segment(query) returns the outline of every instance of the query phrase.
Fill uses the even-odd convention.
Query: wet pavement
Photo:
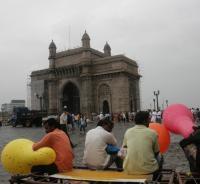
[[[37,141],[41,139],[45,133],[43,128],[38,128],[34,127],[30,128],[17,127],[15,128],[8,126],[2,126],[4,127],[0,127],[0,151],[2,151],[3,147],[9,142],[15,139],[22,138],[24,138],[29,139],[33,141]],[[165,162],[164,163],[164,168],[168,168],[175,169],[179,171],[187,171],[189,170],[188,166],[188,162],[186,160],[183,152],[178,144],[178,143],[181,139],[181,137],[176,135],[171,135],[171,142],[170,146],[168,150],[164,155]],[[73,142],[74,143],[78,145],[74,148],[75,159],[74,162],[74,165],[79,166],[83,165],[82,164],[83,151],[84,147],[85,135],[80,133],[78,129],[75,130],[70,132],[70,136]],[[131,127],[135,124],[131,122],[127,123],[115,123],[115,126],[113,130],[114,134],[116,137],[118,141],[118,145],[120,146],[122,144],[123,136],[127,128]],[[10,174],[9,174],[2,168],[2,164],[0,164],[0,184],[8,184],[9,182]],[[87,130],[88,130],[96,126],[96,123],[88,123]]]

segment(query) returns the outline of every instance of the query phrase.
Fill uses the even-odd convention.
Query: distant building
[[[1,105],[1,111],[4,112],[11,113],[14,107],[25,107],[25,100],[11,100],[11,102],[9,103],[5,103]]]
[[[26,106],[29,107],[27,108],[31,110],[31,80],[29,77],[27,80],[27,95]]]
[[[90,47],[90,36],[85,32],[82,37],[82,46],[78,48],[68,50],[61,52],[57,52],[55,43],[52,41],[49,46],[49,68],[43,70],[33,71],[31,74],[31,109],[36,110],[42,109],[47,110],[49,114],[56,114],[61,112],[64,106],[67,106],[68,110],[74,113],[79,112],[89,114],[92,112],[101,113],[99,112],[110,113],[136,111],[140,109],[140,97],[139,82],[140,76],[138,72],[138,65],[135,61],[123,55],[111,55],[111,48],[107,41],[103,49],[105,52],[101,52]]]

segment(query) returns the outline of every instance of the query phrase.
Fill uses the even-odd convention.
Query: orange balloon
[[[162,153],[165,153],[167,150],[169,146],[170,142],[170,136],[169,132],[165,127],[163,124],[157,123],[151,123],[149,124],[149,128],[150,128],[156,131],[158,135],[158,141],[160,149],[161,154]]]

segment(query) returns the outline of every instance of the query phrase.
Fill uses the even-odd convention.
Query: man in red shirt
[[[33,150],[35,151],[43,147],[48,147],[52,148],[55,152],[56,154],[56,158],[54,163],[49,165],[43,165],[33,166],[31,172],[33,173],[42,174],[46,173],[51,174],[55,174],[55,173],[67,171],[72,169],[73,165],[73,159],[74,157],[71,145],[68,136],[62,130],[58,129],[59,123],[53,118],[51,118],[44,122],[44,127],[47,134],[38,142],[34,144],[33,145]]]

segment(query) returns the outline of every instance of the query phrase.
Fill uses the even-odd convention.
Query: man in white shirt
[[[73,149],[76,145],[73,144],[70,137],[68,133],[68,127],[67,129],[68,124],[67,126],[68,122],[68,114],[69,114],[67,110],[67,108],[68,107],[64,106],[64,112],[61,114],[60,119],[60,129],[64,131],[68,137],[70,141],[70,143]]]
[[[154,109],[151,115],[151,122],[156,122],[157,113],[155,109]]]
[[[99,120],[102,120],[104,117],[103,113],[101,111],[99,115]]]
[[[67,128],[68,118],[68,113],[67,108],[68,107],[64,106],[64,112],[61,114],[60,119],[60,128],[65,132],[67,132]]]
[[[114,125],[112,121],[109,120],[109,118],[104,118],[98,122],[97,127],[88,131],[86,135],[83,162],[88,168],[93,169],[103,169],[108,168],[114,161],[116,164],[118,168],[119,163],[116,163],[119,158],[115,155],[115,158],[107,153],[106,150],[107,145],[110,144],[114,146],[118,145],[117,144],[117,141],[113,134],[109,133],[112,131]]]
[[[161,117],[162,113],[160,109],[159,111],[158,109],[156,117],[156,122],[161,123]]]

